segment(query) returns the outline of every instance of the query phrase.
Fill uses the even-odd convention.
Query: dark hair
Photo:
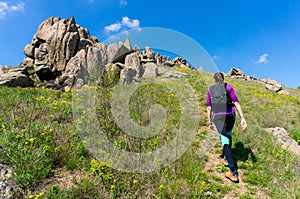
[[[224,77],[223,73],[219,72],[215,73],[214,76],[215,82],[220,83],[222,83],[224,81]]]

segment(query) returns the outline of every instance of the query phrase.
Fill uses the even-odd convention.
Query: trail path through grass
[[[238,199],[242,197],[249,198],[246,196],[251,196],[250,198],[254,198],[265,199],[270,198],[264,194],[258,187],[251,186],[247,183],[243,181],[244,171],[241,169],[239,169],[239,183],[234,183],[225,177],[225,172],[229,169],[224,166],[224,160],[220,156],[221,151],[220,141],[218,135],[218,133],[213,131],[209,131],[206,138],[203,142],[203,148],[206,148],[207,152],[207,161],[204,170],[206,170],[208,175],[209,175],[211,180],[214,181],[222,186],[228,186],[232,189],[222,198],[227,199]],[[204,149],[200,149],[201,151],[199,155],[203,154]],[[206,126],[201,128],[207,128]]]

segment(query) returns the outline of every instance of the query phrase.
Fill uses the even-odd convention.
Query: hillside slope
[[[243,132],[239,125],[240,118],[237,118],[237,124],[234,129],[233,146],[233,152],[241,173],[241,183],[233,184],[224,177],[224,172],[227,168],[223,166],[223,161],[219,156],[221,149],[217,134],[208,130],[207,125],[205,102],[207,87],[211,81],[213,75],[189,69],[178,68],[177,70],[186,74],[174,82],[187,80],[192,87],[195,101],[199,106],[199,120],[198,129],[191,133],[195,136],[187,151],[174,162],[158,170],[145,173],[125,173],[112,168],[107,164],[97,161],[95,155],[80,138],[77,121],[73,119],[74,110],[72,106],[74,99],[73,91],[64,92],[41,88],[14,88],[0,87],[0,163],[8,166],[14,170],[13,178],[21,189],[22,194],[30,198],[300,198],[300,157],[281,145],[274,136],[263,130],[269,127],[284,127],[295,140],[300,142],[300,91],[296,89],[290,89],[291,96],[277,94],[266,89],[259,83],[248,81],[232,79],[226,79],[235,89],[241,104],[249,127]],[[163,88],[164,84],[144,86],[133,95],[130,106],[132,120],[143,126],[148,126],[151,119],[148,112],[152,104],[160,103],[167,111],[166,125],[160,133],[147,139],[137,139],[125,134],[112,118],[110,99],[111,99],[114,83],[88,88],[92,89],[96,88],[98,92],[96,104],[99,123],[111,142],[118,148],[134,152],[144,152],[154,150],[165,145],[175,137],[180,125],[181,107],[180,101],[172,90]]]

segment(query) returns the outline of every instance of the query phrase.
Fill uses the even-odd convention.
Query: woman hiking
[[[213,122],[219,134],[222,143],[223,153],[230,169],[231,170],[225,173],[225,177],[229,179],[233,182],[239,183],[239,181],[237,168],[234,163],[231,146],[232,146],[232,130],[234,126],[236,117],[235,110],[237,110],[241,119],[241,124],[243,131],[247,126],[247,124],[237,97],[235,92],[233,88],[230,84],[224,83],[224,76],[222,72],[218,72],[214,74],[215,85],[210,87],[207,93],[207,112],[209,127],[212,130],[214,130]]]

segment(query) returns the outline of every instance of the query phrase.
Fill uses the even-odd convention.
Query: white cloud
[[[24,10],[25,4],[22,2],[17,3],[19,4],[14,5],[10,5],[10,3],[9,2],[1,1],[0,2],[0,19],[1,19],[5,18],[7,14],[13,12],[17,11],[21,11]]]
[[[120,0],[120,4],[121,6],[125,6],[129,3],[125,0]]]
[[[122,21],[120,22],[115,23],[105,27],[104,30],[108,33],[113,32],[117,32],[121,30],[135,29],[140,29],[140,21],[136,19],[132,20],[129,17],[125,16],[126,17],[122,17]]]
[[[130,20],[129,18],[125,16],[125,17],[122,18],[122,23],[123,25],[133,29],[138,28],[140,24],[139,20],[135,19],[134,20]]]
[[[257,64],[266,63],[270,62],[267,60],[267,57],[270,55],[266,53],[262,55],[261,55],[257,61],[255,63]]]
[[[220,58],[216,55],[215,54],[212,58],[214,59],[212,60],[218,60]]]
[[[118,32],[121,28],[121,24],[119,23],[114,23],[116,24],[112,24],[110,25],[105,27],[105,31],[109,33],[110,32]]]

